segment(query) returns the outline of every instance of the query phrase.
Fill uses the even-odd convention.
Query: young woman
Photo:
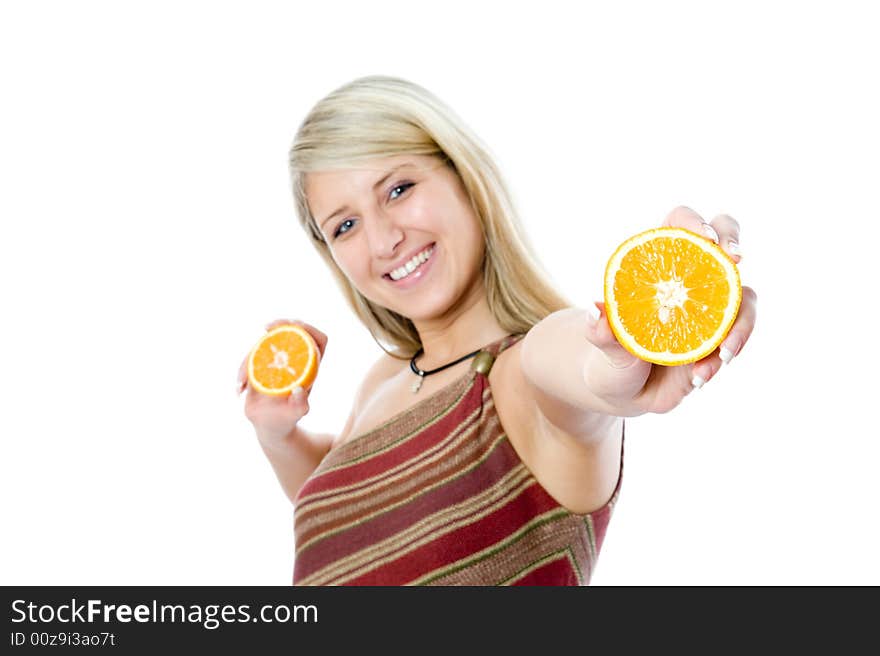
[[[499,171],[479,141],[448,107],[425,89],[399,78],[372,76],[352,81],[321,99],[302,123],[289,154],[296,210],[308,238],[326,262],[352,310],[383,351],[362,382],[341,435],[309,433],[297,424],[308,411],[308,389],[278,399],[249,390],[244,409],[295,511],[295,585],[509,584],[582,585],[589,582],[621,482],[625,417],[670,411],[743,348],[755,324],[755,294],[745,287],[738,318],[720,350],[691,366],[661,367],[634,358],[614,339],[600,303],[588,309],[573,307],[551,287],[526,242]],[[707,222],[684,206],[670,212],[664,224],[707,232],[738,260],[738,223],[726,215]],[[301,325],[314,336],[323,354],[328,336],[303,321],[278,320]],[[240,392],[247,387],[244,363],[239,373]]]

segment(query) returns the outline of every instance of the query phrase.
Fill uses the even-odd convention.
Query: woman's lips
[[[383,276],[389,283],[400,289],[407,289],[419,284],[433,268],[435,261],[438,256],[438,247],[436,242],[428,246],[432,248],[432,252],[429,258],[401,280],[394,281],[388,273]]]

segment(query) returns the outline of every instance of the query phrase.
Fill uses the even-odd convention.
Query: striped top
[[[483,348],[491,357],[477,355],[466,375],[390,419],[386,423],[331,450],[302,487],[295,502],[295,544],[293,585],[588,585],[620,487],[620,478],[611,499],[595,513],[577,515],[565,509],[548,494],[518,457],[499,421],[487,376],[496,355],[525,335],[509,335]]]

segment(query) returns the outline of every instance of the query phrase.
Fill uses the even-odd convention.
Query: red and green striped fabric
[[[566,510],[548,494],[519,459],[499,421],[486,375],[471,368],[468,374],[396,416],[383,425],[331,451],[301,489],[295,504],[295,538],[294,585],[585,585],[589,582],[621,484],[606,505],[589,515],[576,515]],[[510,335],[483,348],[494,357],[524,336]]]

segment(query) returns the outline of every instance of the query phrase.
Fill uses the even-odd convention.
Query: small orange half
[[[609,259],[606,269],[604,287],[606,310],[610,326],[618,341],[631,353],[642,360],[669,366],[685,364],[704,358],[720,346],[733,324],[740,306],[742,295],[740,277],[735,263],[717,244],[705,237],[681,228],[664,227],[645,231],[624,241]]]
[[[316,378],[320,356],[318,346],[308,331],[298,325],[284,324],[269,331],[259,340],[250,353],[247,364],[249,383],[256,390],[264,394],[278,396],[288,394],[296,385],[308,390]]]

